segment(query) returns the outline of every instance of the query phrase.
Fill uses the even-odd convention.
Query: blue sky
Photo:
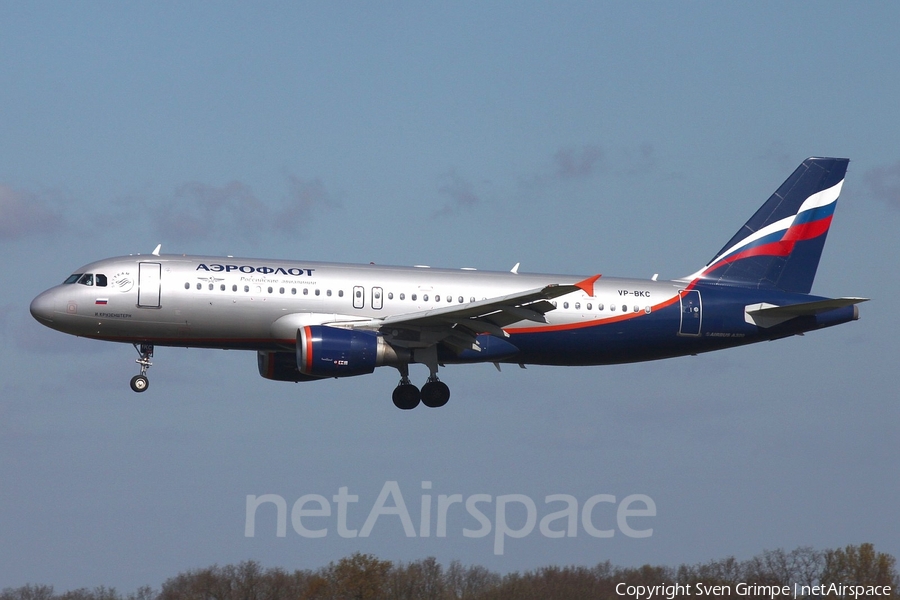
[[[314,568],[359,550],[401,562],[430,555],[510,572],[548,564],[675,564],[805,545],[823,548],[866,542],[900,557],[896,368],[898,319],[889,302],[900,291],[892,267],[900,215],[900,150],[897,143],[900,72],[899,8],[893,3],[395,3],[3,3],[0,36],[0,236],[5,286],[0,312],[0,588],[39,581],[63,589],[104,584],[130,591],[190,568],[255,559],[267,566]],[[90,260],[162,248],[165,252],[505,269],[520,261],[521,271],[668,278],[687,275],[705,263],[806,156],[846,156],[852,160],[813,292],[871,297],[858,322],[805,336],[715,354],[639,365],[586,368],[449,367],[441,373],[454,392],[447,408],[400,413],[388,400],[398,374],[392,369],[361,378],[293,385],[262,380],[251,353],[158,348],[147,394],[135,396],[126,383],[136,370],[131,347],[70,338],[41,327],[28,315],[29,300]],[[368,538],[323,537],[275,536],[274,513],[259,512],[256,537],[244,536],[246,495],[278,494],[291,504],[306,493],[332,497],[343,486],[361,499],[348,518],[358,529],[388,481],[397,481],[416,525],[421,495],[526,494],[545,515],[544,497],[647,494],[658,508],[649,538],[548,538],[537,531],[493,553],[493,536],[469,539],[460,532],[475,522],[451,520],[446,538],[407,538],[397,517],[383,516]],[[615,523],[614,510],[600,504],[597,521]]]

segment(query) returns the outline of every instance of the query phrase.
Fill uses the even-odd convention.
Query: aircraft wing
[[[593,295],[593,286],[600,274],[573,284],[553,284],[512,294],[463,304],[363,321],[328,323],[332,326],[377,330],[386,336],[392,344],[409,347],[426,347],[442,341],[459,350],[467,349],[480,350],[475,337],[480,333],[487,333],[502,338],[510,337],[502,328],[514,323],[525,320],[546,323],[545,313],[555,309],[550,300],[581,290]]]

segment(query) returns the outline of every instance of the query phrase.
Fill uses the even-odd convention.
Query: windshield
[[[81,276],[83,275],[81,274],[71,274],[64,282],[64,284],[71,284],[76,283]]]

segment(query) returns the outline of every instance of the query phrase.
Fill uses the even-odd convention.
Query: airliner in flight
[[[155,346],[197,347],[256,351],[260,376],[271,380],[297,382],[369,374],[378,366],[394,366],[401,376],[392,400],[401,409],[444,406],[450,398],[450,388],[438,378],[439,366],[471,363],[563,365],[607,365],[690,355],[795,335],[858,319],[858,297],[827,298],[809,294],[849,161],[841,158],[807,158],[704,268],[684,278],[667,281],[605,277],[518,273],[518,265],[508,272],[203,256],[153,254],[104,259],[79,268],[62,283],[38,295],[31,304],[31,313],[41,324],[75,336],[134,344],[141,372],[130,380],[133,391],[144,392]],[[421,390],[409,380],[409,364],[425,364],[430,373]]]

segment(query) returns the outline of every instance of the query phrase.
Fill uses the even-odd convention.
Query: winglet
[[[575,284],[574,285],[582,290],[590,296],[594,296],[594,284],[601,276],[601,274],[598,274]]]

